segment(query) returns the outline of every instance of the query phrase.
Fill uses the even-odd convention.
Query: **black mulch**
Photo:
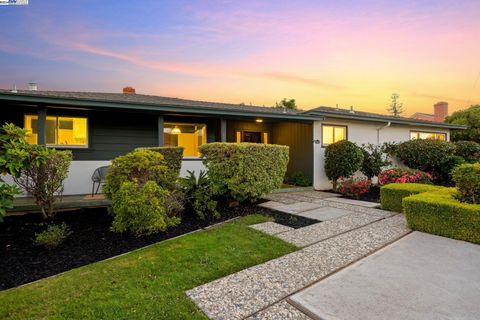
[[[234,217],[257,213],[269,214],[279,223],[296,228],[319,222],[314,220],[295,216],[259,207],[252,204],[231,208],[221,207],[222,218],[214,221],[203,221],[195,219],[192,215],[184,216],[180,225],[163,233],[136,238],[125,234],[114,233],[109,230],[112,220],[106,209],[88,209],[57,213],[54,222],[59,224],[65,222],[73,232],[69,238],[56,249],[50,250],[34,245],[33,241],[36,233],[43,231],[47,227],[39,215],[32,214],[23,216],[7,217],[0,224],[0,290],[9,288],[50,276],[81,266],[114,256],[211,225]]]

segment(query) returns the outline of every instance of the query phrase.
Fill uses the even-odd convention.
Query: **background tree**
[[[288,101],[285,97],[280,103],[276,102],[276,108],[297,109],[297,107],[295,99],[288,99]]]
[[[399,116],[404,113],[404,109],[403,105],[404,104],[399,102],[399,95],[395,93],[394,92],[391,96],[391,102],[389,108],[386,110],[389,112],[394,116]]]
[[[462,140],[473,141],[480,143],[480,105],[473,105],[469,108],[464,110],[460,110],[455,112],[451,115],[446,118],[445,122],[454,124],[458,124],[467,126],[467,130],[451,130],[451,141],[458,141]]]

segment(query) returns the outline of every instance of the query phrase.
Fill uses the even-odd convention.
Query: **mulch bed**
[[[0,224],[0,290],[6,289],[60,273],[68,270],[134,250],[160,241],[181,235],[223,221],[236,217],[256,213],[270,214],[278,223],[297,228],[319,222],[318,221],[291,215],[263,208],[250,204],[232,208],[220,207],[222,218],[217,220],[203,221],[194,218],[193,214],[183,216],[181,224],[162,233],[137,238],[124,234],[113,233],[109,230],[112,220],[112,216],[108,214],[106,208],[88,209],[57,213],[54,222],[60,224],[64,221],[73,232],[67,240],[56,249],[48,250],[34,244],[35,233],[45,230],[46,226],[39,214],[7,217]]]

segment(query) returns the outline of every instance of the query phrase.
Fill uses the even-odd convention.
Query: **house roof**
[[[430,121],[384,115],[358,111],[352,113],[348,110],[328,107],[323,106],[305,111],[270,107],[200,101],[140,94],[109,93],[97,92],[40,91],[22,90],[15,92],[11,90],[0,89],[0,101],[6,101],[30,104],[62,105],[78,107],[93,108],[103,107],[107,108],[144,110],[181,113],[204,114],[222,116],[241,116],[279,118],[301,120],[322,120],[325,116],[357,120],[380,122],[390,121],[394,123],[458,129],[463,129],[465,126]]]
[[[397,116],[393,116],[380,114],[353,110],[336,108],[324,106],[318,107],[304,112],[304,114],[311,115],[317,115],[327,117],[355,120],[371,121],[376,122],[390,122],[395,124],[414,125],[453,129],[465,129],[465,126],[447,123],[444,123],[432,121],[409,118]]]
[[[434,115],[432,114],[423,113],[419,112],[417,112],[415,113],[410,116],[411,118],[418,115],[423,116],[434,118]]]

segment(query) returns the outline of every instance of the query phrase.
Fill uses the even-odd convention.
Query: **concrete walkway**
[[[480,304],[476,303],[480,294],[480,279],[476,270],[480,264],[480,246],[416,232],[410,235],[403,215],[377,209],[372,204],[343,199],[328,193],[309,191],[298,193],[273,194],[262,206],[318,220],[317,224],[295,229],[271,222],[250,226],[255,229],[273,235],[303,248],[298,251],[253,267],[189,290],[186,294],[212,319],[247,319],[252,320],[285,319],[477,319],[480,312]]]

